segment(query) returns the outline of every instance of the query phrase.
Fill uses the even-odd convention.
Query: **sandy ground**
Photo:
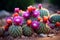
[[[13,38],[15,39],[11,38],[7,38],[1,39],[0,40],[60,40],[60,34],[59,36],[47,37],[42,38],[42,37],[30,38]]]

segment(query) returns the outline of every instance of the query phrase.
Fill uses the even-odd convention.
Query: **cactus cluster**
[[[55,29],[57,26],[60,27],[60,14],[54,14],[50,15],[49,10],[45,8],[42,7],[42,3],[41,5],[40,3],[38,7],[40,8],[37,8],[33,6],[31,6],[27,7],[27,10],[25,11],[20,10],[19,8],[15,8],[14,13],[10,18],[9,16],[6,20],[6,24],[8,25],[4,26],[5,31],[7,28],[7,32],[8,31],[10,36],[16,37],[24,35],[25,36],[32,36],[34,33],[39,34],[43,33],[44,34],[49,34],[51,30]],[[3,31],[4,30],[0,29],[0,35],[3,35]],[[59,13],[59,12],[58,11],[58,13]],[[56,26],[56,27],[55,28],[55,26]]]

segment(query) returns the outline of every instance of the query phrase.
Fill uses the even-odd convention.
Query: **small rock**
[[[36,36],[32,35],[33,38]]]
[[[1,19],[1,21],[2,25],[6,25],[6,19]]]
[[[47,34],[40,34],[41,37],[47,37]]]
[[[35,32],[34,35],[36,38],[38,36]]]
[[[21,38],[25,38],[24,34],[23,36],[22,34]]]
[[[52,37],[56,34],[50,34],[47,36]]]
[[[25,36],[26,39],[29,37]]]
[[[4,40],[13,40],[13,37],[9,36],[5,37],[4,36]]]
[[[9,34],[10,33],[6,32],[5,31],[4,36],[9,36]]]
[[[3,40],[2,36],[1,38],[0,36],[0,40]]]
[[[0,12],[0,19],[7,17],[11,15],[10,13],[4,10],[3,10],[1,11]]]

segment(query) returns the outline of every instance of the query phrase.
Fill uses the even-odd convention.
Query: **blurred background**
[[[0,10],[5,10],[11,12],[13,12],[14,8],[17,7],[18,7],[23,10],[27,10],[25,9],[30,5],[35,5],[39,3],[41,3],[45,5],[46,5],[45,3],[47,3],[47,6],[49,4],[50,4],[60,7],[60,0],[1,0],[0,3]]]

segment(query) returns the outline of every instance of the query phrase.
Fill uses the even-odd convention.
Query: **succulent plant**
[[[50,16],[49,22],[50,20],[50,22],[55,24],[56,22],[60,22],[60,15],[58,14],[53,14]]]
[[[25,25],[24,25],[22,29],[24,35],[27,36],[31,36],[32,34],[33,33],[31,28]]]
[[[49,11],[47,9],[43,8],[42,8],[38,11],[40,11],[40,15],[43,19],[43,16],[49,16]]]
[[[49,33],[50,29],[50,28],[47,24],[40,22],[40,26],[38,30],[35,31],[39,34],[42,33],[46,34]]]
[[[11,28],[10,26],[8,31],[11,36],[16,37],[23,35],[22,34],[22,28],[14,25],[11,26]]]
[[[4,30],[1,26],[0,28],[0,36],[1,36],[4,34]]]

